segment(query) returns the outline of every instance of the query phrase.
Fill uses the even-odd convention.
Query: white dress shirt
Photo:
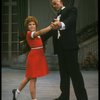
[[[60,39],[58,38],[62,35],[60,35],[60,31],[59,30],[65,30],[65,25],[62,21],[61,23],[61,28],[58,30],[58,34],[57,39]],[[57,20],[60,20],[61,16],[61,14],[57,16]],[[66,7],[65,6],[60,9],[62,10]]]

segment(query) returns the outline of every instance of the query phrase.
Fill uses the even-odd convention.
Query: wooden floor
[[[38,77],[37,84],[37,100],[52,100],[60,95],[60,91],[59,86],[60,82],[59,73],[58,71],[50,71],[50,72],[47,76],[39,78]],[[23,70],[10,69],[6,68],[2,68],[2,93],[1,91],[2,95],[2,100],[12,100],[12,92],[11,92],[13,88],[17,88],[19,84],[24,77],[24,75],[25,71]],[[98,71],[94,70],[96,71],[82,71],[82,74],[84,78],[85,84],[87,91],[89,100],[98,100]],[[18,100],[31,100],[30,94],[29,91],[29,82],[24,89],[22,91],[18,98]],[[70,99],[71,100],[76,100],[76,99],[73,89],[72,85],[71,83]]]

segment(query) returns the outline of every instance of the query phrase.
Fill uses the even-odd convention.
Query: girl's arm
[[[35,32],[34,32],[33,36],[34,35],[33,37],[36,37],[40,35],[44,34],[48,32],[52,29],[52,26],[50,25],[48,26],[47,27]]]

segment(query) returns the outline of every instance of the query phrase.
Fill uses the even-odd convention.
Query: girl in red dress
[[[26,38],[27,42],[31,49],[28,54],[26,62],[26,72],[25,77],[20,84],[18,88],[19,89],[14,89],[12,90],[13,96],[13,100],[17,100],[17,98],[21,91],[25,86],[28,82],[30,82],[29,87],[30,92],[32,100],[36,100],[36,81],[38,77],[44,76],[48,74],[48,67],[46,59],[44,54],[43,45],[41,38],[39,35],[43,34],[51,30],[52,28],[51,26],[53,25],[49,25],[49,26],[38,31],[36,31],[37,29],[38,22],[36,18],[31,16],[28,16],[25,20],[25,25],[27,28]]]

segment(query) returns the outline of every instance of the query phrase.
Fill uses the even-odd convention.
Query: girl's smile
[[[35,22],[31,21],[33,22],[29,22],[28,25],[28,30],[31,31],[36,31],[36,26]]]

